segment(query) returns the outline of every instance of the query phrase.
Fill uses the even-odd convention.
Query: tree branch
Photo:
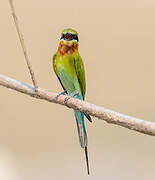
[[[76,109],[82,112],[84,112],[92,116],[94,116],[107,122],[108,123],[116,124],[117,125],[133,130],[149,135],[155,136],[155,123],[146,121],[144,120],[129,116],[110,110],[100,106],[97,106],[93,104],[73,98],[71,98],[67,101],[66,105],[64,103],[64,99],[68,96],[63,95],[59,96],[57,100],[55,102],[54,98],[56,97],[57,93],[50,92],[44,89],[40,88],[37,89],[37,94],[38,96],[36,97],[36,93],[34,88],[32,85],[21,82],[3,75],[0,75],[0,85],[17,91],[31,96],[33,97],[43,99],[47,101],[63,105],[68,106],[69,108]]]
[[[30,73],[33,84],[35,88],[36,93],[37,91],[38,86],[35,78],[34,73],[31,66],[30,61],[28,57],[28,56],[25,45],[23,36],[20,30],[18,22],[17,15],[16,15],[14,6],[12,0],[9,0],[9,3],[11,8],[12,14],[16,28],[18,35],[23,51],[24,55],[27,65],[28,68]]]

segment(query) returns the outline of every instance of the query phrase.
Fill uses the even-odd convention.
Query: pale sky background
[[[92,103],[130,115],[151,121],[155,121],[155,78],[154,74],[155,60],[155,0],[113,0],[105,1],[101,0],[89,1],[87,0],[69,1],[14,0],[14,3],[30,58],[31,63],[39,86],[55,92],[62,92],[61,87],[51,67],[51,57],[57,48],[61,32],[64,28],[74,28],[79,32],[80,46],[80,53],[84,61],[86,73],[87,85],[87,89],[86,100]],[[124,179],[129,180],[147,180],[145,179],[154,180],[155,176],[155,137],[145,135],[117,126],[108,124],[103,121],[93,118],[93,123],[86,122],[89,141],[89,155],[91,176],[87,176],[84,152],[82,150],[79,145],[75,120],[73,111],[62,106],[35,99],[0,86],[0,179],[7,180],[49,180],[53,179],[60,180],[64,179],[69,180],[99,179],[118,180]],[[2,0],[0,7],[0,73],[25,82],[31,83],[31,81],[10,11],[9,3],[5,0]]]

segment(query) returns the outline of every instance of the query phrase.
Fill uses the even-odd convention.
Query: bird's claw
[[[57,95],[56,96],[54,99],[54,101],[58,101],[57,100],[60,95],[64,95],[67,94],[67,91],[64,91],[62,92]]]
[[[64,100],[64,103],[67,107],[67,101],[72,97],[66,97]]]
[[[72,96],[73,98],[80,94],[78,93],[79,92],[75,90],[75,91],[70,94],[69,96],[64,99],[64,103],[67,107],[67,102]]]

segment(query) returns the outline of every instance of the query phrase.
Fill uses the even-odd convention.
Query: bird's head
[[[79,39],[78,41],[78,35],[77,31],[76,31],[72,29],[65,29],[62,31],[61,40],[60,38],[60,43],[66,46],[71,47],[74,45],[77,45],[78,47],[78,43]]]

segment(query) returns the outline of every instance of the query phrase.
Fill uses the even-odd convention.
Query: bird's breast
[[[58,69],[58,71],[62,71],[62,70],[66,72],[67,73],[75,73],[74,61],[74,57],[67,55],[69,56],[64,55],[66,56],[59,56],[57,57],[57,61],[56,65]]]
[[[70,56],[58,56],[57,59],[57,63],[56,63],[58,75],[61,80],[62,83],[67,91],[67,92],[71,93],[72,92],[76,89],[78,80],[77,77],[75,68],[74,63],[74,57]]]

